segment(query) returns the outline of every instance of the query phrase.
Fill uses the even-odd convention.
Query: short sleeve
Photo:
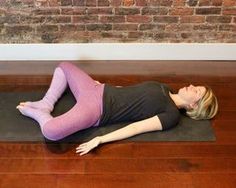
[[[158,114],[157,115],[160,121],[162,126],[162,130],[166,130],[172,128],[176,126],[180,120],[180,113],[175,111],[168,111],[170,112],[165,112]]]

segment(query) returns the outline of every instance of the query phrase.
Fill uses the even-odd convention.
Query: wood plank
[[[216,117],[218,118],[216,119],[227,121],[232,121],[236,119],[235,117],[236,111],[235,109],[235,111],[231,110],[233,111],[228,111],[224,109],[221,110],[220,108],[219,112]],[[233,99],[232,101],[234,101]]]
[[[116,188],[122,187],[149,188],[163,187],[168,188],[178,188],[201,187],[214,188],[219,187],[230,188],[234,188],[236,183],[236,173],[207,173],[209,174],[201,173],[158,173],[156,174],[130,174],[108,175],[98,175],[96,174],[87,176],[87,175],[77,175],[72,174],[68,175],[67,174],[63,175],[43,175],[39,174],[33,175],[27,174],[21,175],[11,174],[1,175],[0,184],[0,188],[7,188],[12,187],[23,188],[27,187],[42,188],[42,185],[47,185],[47,188],[69,188],[73,187],[88,188],[92,187],[101,188],[113,187]],[[25,185],[26,181],[28,186]]]
[[[112,143],[103,145],[98,148],[87,155],[86,154],[86,158],[97,159],[105,159],[136,158],[140,159],[145,158],[183,158],[216,157],[232,157],[236,156],[236,144],[228,145],[222,145],[206,142],[207,143],[185,142],[184,143],[172,142],[167,143],[165,142],[161,143],[157,142],[126,142],[122,143],[117,141],[116,143]],[[35,159],[33,158],[42,159],[82,159],[85,158],[75,154],[75,149],[78,144],[71,144],[68,150],[63,153],[54,153],[47,149],[44,144],[39,144],[1,143],[0,146],[1,154],[0,159],[22,159],[20,158],[29,159]]]
[[[236,172],[236,157],[229,157],[223,158],[213,157],[188,158],[166,159],[162,159],[144,158],[140,159],[136,158],[122,159],[93,159],[84,157],[79,159],[14,159],[1,159],[0,174],[9,174],[13,173],[22,174],[26,173],[37,174],[94,174],[121,174],[126,173],[143,174],[144,172],[147,174],[153,174],[163,172],[163,173],[172,172],[205,172],[210,173],[214,172],[229,173]]]
[[[73,187],[88,188],[92,187],[101,188],[113,187],[115,188],[124,187],[147,188],[145,187],[153,188],[160,187],[171,188],[175,187],[176,188],[203,187],[212,188],[221,187],[230,188],[234,188],[236,183],[236,173],[207,173],[209,174],[201,173],[158,173],[156,174],[130,174],[108,175],[98,175],[96,174],[87,176],[87,175],[77,175],[72,174],[68,175],[39,175],[41,174],[31,175],[27,174],[21,175],[11,174],[1,175],[0,186],[2,188],[7,188],[12,187],[23,188],[28,187],[41,188],[43,181],[43,185],[47,185],[47,188],[69,188]],[[25,182],[27,182],[27,187]]]

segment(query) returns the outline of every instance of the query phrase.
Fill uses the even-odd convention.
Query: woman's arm
[[[117,130],[113,132],[109,133],[105,135],[96,137],[88,142],[80,145],[80,146],[76,148],[76,153],[80,153],[80,155],[83,155],[87,153],[94,148],[101,144],[114,141],[125,139],[141,133],[149,132],[153,131],[162,130],[161,122],[160,121],[158,117],[159,116],[155,116],[150,118],[133,123],[130,124],[123,128]]]

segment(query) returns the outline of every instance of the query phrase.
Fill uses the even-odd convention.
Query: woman
[[[39,123],[42,132],[45,137],[54,141],[59,140],[78,131],[94,126],[98,126],[121,122],[134,122],[125,127],[105,135],[96,137],[88,142],[83,144],[76,148],[76,153],[85,154],[100,144],[123,139],[139,134],[152,131],[157,131],[169,129],[177,125],[180,118],[180,114],[179,109],[185,109],[187,115],[194,119],[208,119],[212,118],[216,115],[218,108],[217,99],[209,87],[191,85],[180,89],[177,94],[172,93],[166,85],[151,81],[131,86],[124,87],[116,86],[112,86],[108,84],[102,84],[94,80],[76,66],[67,62],[63,62],[55,69],[51,83],[49,88],[42,100],[31,102],[21,102],[16,108],[24,115],[34,119]],[[69,111],[64,114],[57,117],[52,117],[50,113],[53,111],[54,105],[66,89],[68,84],[77,102]]]

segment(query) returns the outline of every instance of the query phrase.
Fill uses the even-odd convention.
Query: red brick
[[[56,7],[60,6],[60,2],[57,0],[49,0],[48,3],[49,6],[52,7]]]
[[[199,0],[199,6],[210,6],[211,4],[211,0]]]
[[[193,29],[193,28],[192,24],[180,24],[182,25],[178,24],[168,24],[167,26],[166,24],[165,31],[168,32],[177,32],[188,31],[192,31]]]
[[[49,5],[48,0],[35,0],[35,7],[42,7],[40,8],[44,7],[48,7]],[[60,3],[61,3],[61,2],[60,1]]]
[[[156,24],[140,24],[139,26],[139,30],[151,30],[155,28],[156,28]]]
[[[103,31],[105,32],[101,32],[102,37],[105,38],[122,38],[123,36],[124,35],[120,32],[116,32],[112,31],[113,32],[106,31],[108,32]]]
[[[59,37],[62,35],[64,35],[57,32],[54,32],[46,31],[42,33],[38,33],[41,35],[41,42],[46,43],[58,43]]]
[[[66,32],[77,31],[84,31],[85,29],[85,25],[83,24],[81,25],[67,24],[65,25],[60,25],[60,28],[62,32]]]
[[[60,14],[60,10],[58,8],[54,9],[50,8],[44,8],[40,9],[36,9],[32,11],[34,15],[56,15]]]
[[[170,16],[155,16],[154,18],[154,22],[163,23],[177,23],[179,19],[178,17]]]
[[[122,6],[133,6],[135,2],[134,0],[123,0],[122,4],[124,5]]]
[[[170,13],[168,14],[173,15],[193,15],[194,9],[192,8],[172,8],[174,9],[170,9]]]
[[[198,1],[199,0],[189,0],[185,3],[188,3],[186,4],[192,7],[197,5]]]
[[[23,4],[27,4],[32,5],[34,4],[34,0],[20,0]]]
[[[62,35],[65,36],[64,42],[65,41],[67,42],[68,40],[73,42],[86,43],[93,41],[93,39],[97,39],[101,40],[100,37],[100,33],[96,32],[84,31],[80,31],[76,32],[72,32]],[[69,33],[69,37],[68,35]]]
[[[211,5],[214,6],[222,6],[223,2],[223,0],[211,0]]]
[[[180,23],[204,23],[205,21],[205,16],[181,16],[180,19]]]
[[[166,6],[170,7],[172,5],[173,1],[174,0],[150,0],[149,5],[154,6]]]
[[[123,16],[101,16],[100,18],[100,22],[105,23],[120,23],[125,22],[125,17]]]
[[[161,6],[165,6],[170,7],[172,5],[173,1],[174,0],[161,0],[160,3]],[[154,0],[154,1],[155,1],[156,0]]]
[[[89,16],[85,15],[87,16],[73,16],[72,19],[72,23],[97,23],[98,21],[98,16]]]
[[[224,8],[222,14],[225,15],[236,15],[236,8],[226,8],[225,10]]]
[[[0,6],[3,7],[7,7],[8,6],[9,8],[10,4],[8,0],[0,0]]]
[[[111,1],[110,5],[111,3],[111,6],[118,7],[116,6],[121,6],[122,5],[122,1],[124,0],[109,0]]]
[[[87,0],[86,2],[86,6],[94,6],[94,8],[97,4],[96,0]]]
[[[64,15],[84,15],[86,12],[86,8],[62,8],[61,10],[61,14]]]
[[[206,18],[206,22],[211,23],[230,23],[232,18],[231,16],[207,16]]]
[[[20,18],[20,23],[22,24],[26,24],[24,25],[29,24],[35,24],[44,23],[46,19],[46,16],[33,16],[35,17],[26,15],[23,16],[23,14]]]
[[[136,4],[134,5],[139,6],[147,6],[148,2],[147,1],[149,0],[136,0]]]
[[[199,2],[199,6],[222,6],[223,0],[200,0]]]
[[[34,30],[31,26],[23,25],[6,25],[5,28],[6,29],[6,33],[8,33],[10,35],[17,35],[26,33],[31,32],[35,31]]]
[[[197,8],[196,10],[196,14],[208,15],[213,14],[220,14],[221,13],[221,9],[219,8]]]
[[[112,8],[88,8],[87,11],[88,14],[112,14]]]
[[[223,6],[236,6],[236,1],[234,0],[224,0],[223,2]]]
[[[219,31],[227,31],[236,32],[236,25],[232,25],[231,23],[231,25],[227,24],[221,24],[223,25],[219,25]]]
[[[182,33],[180,34],[181,38],[185,39],[192,38],[193,38],[193,33]]]
[[[173,4],[174,8],[176,6],[184,6],[186,1],[187,0],[173,0]]]
[[[46,32],[51,31],[49,32],[54,32],[59,30],[58,25],[39,25],[41,26],[37,26],[36,30],[37,28],[37,32]]]
[[[109,6],[110,4],[109,0],[98,0],[98,6]]]
[[[0,8],[0,16],[5,15],[7,12],[7,10],[2,8]]]
[[[73,6],[85,6],[86,2],[86,0],[73,0]]]
[[[113,26],[113,30],[127,30],[125,31],[137,30],[138,29],[138,25],[136,24],[114,24]]]
[[[61,6],[71,6],[72,4],[72,0],[61,0]]]
[[[236,43],[236,34],[232,33],[231,33],[229,38],[222,38],[224,39],[223,43]]]
[[[8,15],[5,16],[1,16],[0,19],[0,24],[7,24],[5,23],[10,24],[20,24],[20,19],[21,17],[17,15],[6,14]]]
[[[112,25],[110,24],[87,24],[86,27],[87,30],[90,31],[107,31],[112,30]]]
[[[220,32],[208,32],[207,31],[206,36],[207,41],[215,41],[224,42],[226,38],[228,40],[230,37],[231,39],[231,34],[223,32],[222,33]]]
[[[145,7],[143,8],[142,9],[141,14],[144,15],[167,15],[168,13],[168,8],[163,7],[161,8]]]
[[[139,30],[151,30],[155,29],[155,31],[164,31],[165,29],[165,25],[151,24],[140,24],[139,26]]]
[[[52,24],[61,23],[71,23],[71,16],[47,16],[44,22],[48,24],[49,23],[54,23]]]
[[[128,38],[139,38],[143,36],[143,32],[129,32],[128,34]]]
[[[218,27],[217,25],[208,25],[203,24],[199,25],[195,25],[193,26],[193,30],[202,31],[212,31],[210,32],[214,31],[217,31]]]
[[[138,8],[115,8],[115,14],[120,15],[129,15],[140,14],[140,9]]]
[[[170,38],[176,38],[177,37],[175,33],[167,33],[161,32],[163,33],[158,33],[154,35],[154,39],[156,40],[163,39],[167,39],[168,40]]]
[[[140,23],[148,23],[152,21],[152,18],[150,16],[136,15],[128,15],[127,18],[127,22]]]
[[[17,0],[11,1],[13,0],[9,1],[8,0],[9,4],[8,5],[12,8],[13,7],[20,8],[33,7],[34,5],[34,1],[32,0]],[[3,0],[4,5],[6,2],[4,4],[4,2]],[[1,6],[1,2],[0,4]]]

